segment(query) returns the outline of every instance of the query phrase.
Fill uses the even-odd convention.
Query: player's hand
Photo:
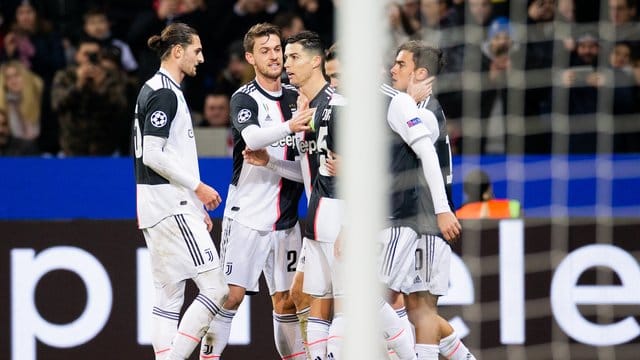
[[[196,189],[195,192],[197,196],[202,202],[207,210],[213,210],[219,206],[221,202],[221,198],[218,192],[214,189],[208,185],[201,182]]]
[[[315,109],[306,109],[301,111],[297,111],[295,115],[288,122],[290,130],[293,133],[310,130],[311,128],[310,122],[313,121],[313,116]]]
[[[418,103],[425,99],[432,94],[433,86],[434,80],[435,82],[435,77],[431,76],[425,79],[420,81],[416,79],[414,74],[411,73],[409,83],[407,89],[407,93],[413,98],[416,103]]]
[[[269,161],[269,155],[266,149],[251,150],[247,146],[242,152],[243,157],[245,162],[252,165],[259,166],[266,166]]]
[[[451,243],[456,241],[460,238],[462,228],[458,220],[452,212],[445,212],[445,213],[436,214],[438,226],[444,237],[447,242]]]
[[[205,223],[207,228],[208,232],[211,232],[213,228],[213,223],[208,213],[206,213],[204,220]]]
[[[297,106],[297,111],[300,111],[305,110],[309,108],[309,101],[307,97],[303,94],[300,92],[299,94],[296,102]]]
[[[326,163],[326,168],[330,176],[337,176],[339,173],[339,169],[341,161],[341,157],[335,153],[329,150]]]

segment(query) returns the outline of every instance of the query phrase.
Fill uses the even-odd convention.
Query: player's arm
[[[232,98],[230,103],[231,117],[232,124],[240,133],[247,146],[253,150],[263,148],[277,141],[294,132],[308,129],[308,125],[302,127],[302,122],[308,122],[312,112],[309,110],[296,113],[292,119],[276,125],[262,128],[259,124],[258,113],[258,103],[250,96],[243,93],[236,93]]]
[[[177,98],[173,91],[166,89],[159,89],[150,96],[146,111],[143,139],[143,149],[142,160],[144,164],[172,183],[178,184],[195,192],[198,197],[210,211],[220,205],[221,199],[216,190],[201,182],[199,178],[193,176],[183,167],[180,159],[167,152],[165,148],[170,131],[171,124],[177,112]]]
[[[422,122],[428,129],[430,133],[429,138],[434,145],[438,139],[440,135],[440,131],[437,119],[435,115],[432,111],[425,108],[420,107],[420,104],[418,104],[418,110],[417,108],[418,116]]]
[[[268,152],[265,149],[253,150],[246,148],[242,153],[245,161],[250,164],[256,166],[264,166],[278,174],[280,176],[290,180],[302,183],[303,181],[301,165],[300,160],[291,160],[277,159],[269,156]]]
[[[451,241],[460,235],[460,226],[449,205],[439,163],[435,149],[431,139],[431,134],[429,128],[423,124],[418,114],[414,100],[408,95],[404,93],[398,93],[393,98],[390,104],[388,118],[391,128],[399,134],[412,149],[420,159],[422,169],[432,197],[435,213],[438,217],[438,224],[446,239]]]

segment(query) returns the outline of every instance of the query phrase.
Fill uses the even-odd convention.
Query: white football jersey
[[[256,125],[262,128],[277,126],[290,119],[296,108],[297,92],[291,87],[283,85],[282,92],[276,95],[265,91],[255,80],[239,88],[231,98],[231,118],[234,141],[232,181],[229,188],[224,215],[250,228],[262,231],[289,229],[298,222],[297,206],[303,189],[302,184],[283,178],[268,168],[255,166],[245,163],[242,154],[246,144],[241,132],[249,126]],[[270,156],[277,159],[295,160],[295,136],[290,134],[281,139],[276,139],[267,149]]]
[[[138,95],[136,106],[133,133],[133,146],[135,159],[134,163],[137,187],[137,208],[138,224],[141,229],[151,227],[167,217],[173,215],[189,213],[204,217],[205,211],[202,203],[196,196],[194,191],[176,183],[172,183],[143,163],[142,158],[144,143],[144,136],[149,135],[166,138],[167,142],[163,151],[175,161],[180,163],[182,168],[192,177],[196,179],[200,178],[196,146],[190,112],[180,87],[169,75],[165,70],[161,69],[144,84]]]

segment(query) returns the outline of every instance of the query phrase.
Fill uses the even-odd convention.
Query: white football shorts
[[[219,267],[221,263],[217,252],[206,226],[204,219],[192,214],[180,214],[166,217],[154,226],[142,230],[150,255],[154,285],[161,287],[194,277],[198,274]]]
[[[262,271],[264,275],[270,295],[279,292],[288,291],[291,286],[301,248],[301,239],[299,224],[287,230],[259,231],[245,226],[225,216],[222,225],[221,256],[223,268],[228,284],[240,286],[246,289],[247,293],[257,293],[259,289],[259,277]]]
[[[380,280],[390,289],[399,292],[411,285],[416,273],[415,268],[415,255],[419,236],[414,230],[409,227],[396,227],[383,228],[380,235],[381,253],[379,260],[380,262]]]
[[[343,294],[343,289],[339,275],[341,263],[335,259],[334,252],[334,242],[321,242],[305,238],[306,243],[305,254],[305,274],[303,286],[303,292],[318,298],[332,298]]]
[[[423,235],[419,238],[415,256],[415,272],[414,279],[410,285],[402,289],[404,293],[422,292],[427,291],[433,295],[439,296],[443,296],[447,294],[449,285],[451,250],[450,245],[441,237],[433,235]]]

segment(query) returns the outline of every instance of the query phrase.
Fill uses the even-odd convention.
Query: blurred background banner
[[[541,219],[513,220],[472,220],[464,222],[464,237],[454,247],[449,295],[442,299],[441,313],[448,318],[477,356],[487,359],[545,359],[552,358],[577,359],[634,359],[640,350],[640,282],[640,240],[640,221],[620,218],[603,224],[592,219],[568,220],[562,224]],[[144,242],[133,220],[74,220],[70,221],[0,221],[0,290],[5,296],[0,297],[0,347],[3,359],[22,360],[70,360],[111,358],[116,344],[118,359],[149,358],[151,351],[148,335],[151,304],[146,287],[150,285]],[[237,329],[225,354],[227,360],[277,358],[271,336],[271,304],[266,296],[251,297],[243,321],[233,322]],[[216,219],[212,236],[219,243],[220,221]],[[195,296],[195,288],[190,288],[189,296]]]
[[[462,180],[468,171],[481,167],[491,174],[496,197],[520,199],[525,217],[576,217],[605,216],[624,217],[640,215],[640,174],[640,155],[615,155],[580,155],[558,156],[537,155],[519,156],[457,156],[453,157],[454,167],[453,201],[457,208],[463,204]],[[135,187],[131,158],[74,158],[64,159],[42,158],[0,158],[0,219],[135,219]],[[232,160],[228,158],[200,158],[201,178],[218,190],[224,199],[231,179]],[[211,213],[212,217],[222,218],[223,205]],[[302,199],[299,213],[304,217],[306,200]]]

